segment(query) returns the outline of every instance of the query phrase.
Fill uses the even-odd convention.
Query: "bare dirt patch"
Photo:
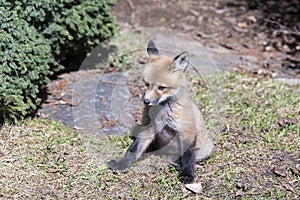
[[[128,0],[124,1],[118,1],[112,11],[121,25],[122,29],[126,29],[148,27],[161,27],[170,28],[186,34],[202,44],[209,49],[220,49],[213,46],[218,45],[232,51],[232,54],[249,55],[253,55],[259,59],[258,68],[253,72],[276,77],[299,77],[300,30],[299,18],[300,6],[299,1],[295,0],[282,2],[278,1],[266,1],[228,0],[222,1],[218,0],[206,1],[191,0],[183,1],[178,1],[174,0],[168,1],[155,0],[151,1],[135,0]],[[231,66],[234,67],[242,67],[240,66]]]

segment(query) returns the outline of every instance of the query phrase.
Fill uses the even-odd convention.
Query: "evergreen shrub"
[[[61,63],[71,57],[85,55],[89,52],[102,41],[113,35],[117,31],[117,26],[110,12],[110,8],[115,0],[1,0],[0,5],[0,113],[0,125],[5,120],[15,121],[21,119],[30,114],[39,106],[40,102],[38,96],[41,86],[48,82],[50,75],[62,69]]]

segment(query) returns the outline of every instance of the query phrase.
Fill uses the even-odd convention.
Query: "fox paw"
[[[129,167],[130,166],[127,166],[126,162],[122,162],[122,160],[110,160],[107,164],[108,168],[109,168],[113,170],[123,170]]]
[[[192,176],[180,175],[179,177],[179,181],[185,184],[193,183],[194,181],[194,177]]]

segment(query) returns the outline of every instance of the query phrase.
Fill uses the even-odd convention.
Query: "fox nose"
[[[144,99],[144,104],[148,105],[149,103],[150,105],[150,100],[148,99]]]

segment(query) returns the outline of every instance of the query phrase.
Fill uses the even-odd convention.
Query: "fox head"
[[[187,52],[183,52],[173,58],[162,55],[160,55],[158,50],[154,43],[150,40],[148,44],[147,51],[149,58],[149,62],[145,67],[143,73],[143,77],[145,84],[144,103],[148,105],[154,105],[163,104],[171,101],[175,101],[183,90],[185,90],[186,83],[185,76],[185,72],[187,67],[189,63],[189,57]]]

